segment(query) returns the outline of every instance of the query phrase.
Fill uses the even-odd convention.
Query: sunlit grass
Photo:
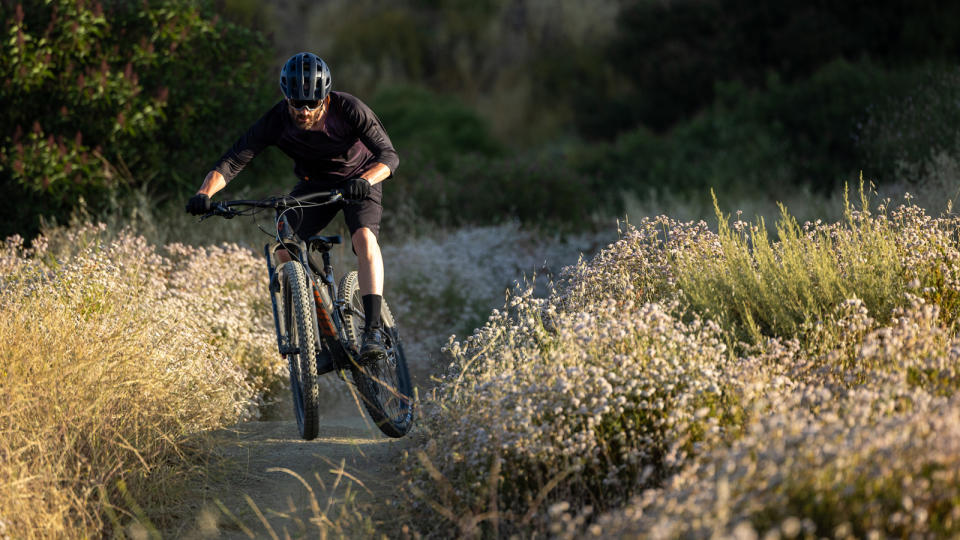
[[[902,239],[916,233],[911,229],[923,224],[907,222],[912,216],[901,211],[889,217],[884,206],[873,216],[865,193],[857,209],[847,200],[842,221],[830,225],[819,221],[802,226],[781,205],[781,216],[775,227],[776,235],[771,235],[763,219],[753,224],[738,220],[731,224],[715,204],[718,222],[718,245],[707,245],[709,250],[719,250],[719,256],[693,250],[681,251],[675,254],[678,286],[693,309],[717,320],[741,339],[761,340],[763,336],[789,337],[801,334],[803,326],[822,321],[829,311],[846,298],[861,298],[871,313],[888,314],[894,305],[903,305],[907,283],[919,277],[908,266],[908,251],[913,247]]]
[[[8,240],[0,254],[0,427],[0,492],[0,521],[7,534],[20,538],[97,536],[135,522],[163,521],[176,505],[188,477],[202,473],[203,431],[252,415],[262,390],[241,366],[245,356],[264,356],[248,343],[262,339],[243,310],[249,304],[235,304],[237,324],[219,316],[223,306],[210,302],[209,296],[228,302],[252,281],[242,250],[205,251],[185,247],[165,257],[134,234],[120,233],[106,242],[104,228],[80,227],[33,241],[33,249],[25,250],[16,238]]]

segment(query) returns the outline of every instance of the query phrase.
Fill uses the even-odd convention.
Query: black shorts
[[[359,229],[365,227],[369,229],[378,237],[382,212],[382,187],[379,183],[371,187],[370,192],[367,198],[358,202],[339,201],[332,204],[295,210],[287,214],[290,223],[299,237],[304,240],[321,232],[333,219],[339,211],[343,210],[345,220],[351,236]],[[289,194],[294,197],[299,197],[320,191],[325,191],[332,188],[328,186],[319,186],[317,182],[300,181]]]

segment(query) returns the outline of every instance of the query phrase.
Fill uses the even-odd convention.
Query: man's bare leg
[[[381,327],[381,316],[383,284],[384,275],[382,257],[377,239],[370,229],[365,227],[357,230],[353,233],[352,238],[354,249],[358,257],[358,284],[363,303],[365,322],[361,351],[361,356],[366,359],[373,359],[382,358],[386,352],[383,345],[381,335],[377,330]]]
[[[374,294],[382,296],[384,275],[382,256],[376,237],[369,228],[364,227],[357,230],[352,236],[353,246],[358,258],[358,275],[359,287],[361,296],[370,294]],[[286,249],[279,249],[276,253],[278,265],[292,260]]]
[[[358,273],[359,287],[361,295],[373,294],[382,296],[384,276],[382,257],[377,238],[369,228],[363,227],[354,232],[352,236],[353,246],[358,258]]]

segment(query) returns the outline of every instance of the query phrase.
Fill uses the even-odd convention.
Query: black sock
[[[379,329],[381,326],[381,311],[382,295],[368,294],[362,297],[365,319],[365,325],[364,332],[374,329]]]

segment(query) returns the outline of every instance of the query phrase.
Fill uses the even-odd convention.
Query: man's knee
[[[379,247],[376,236],[374,234],[369,228],[363,227],[356,230],[352,235],[352,239],[354,250],[358,256],[362,256],[364,254],[371,255],[377,251]]]

